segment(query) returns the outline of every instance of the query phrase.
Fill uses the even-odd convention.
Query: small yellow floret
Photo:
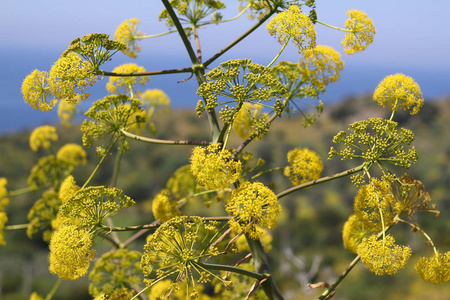
[[[395,244],[395,240],[392,236],[388,236],[384,239],[379,240],[375,234],[367,238],[364,238],[357,248],[357,252],[365,266],[372,272],[377,275],[392,275],[398,272],[398,270],[403,268],[411,255],[411,251],[410,247],[397,245]]]
[[[31,133],[29,141],[30,147],[33,151],[37,151],[39,148],[48,149],[51,147],[51,141],[56,141],[58,140],[58,136],[56,132],[56,128],[52,126],[46,125],[35,128]]]
[[[400,73],[387,76],[380,82],[375,91],[373,97],[374,101],[378,102],[380,106],[387,107],[393,111],[397,111],[399,109],[407,110],[412,108],[411,115],[416,114],[422,106],[424,102],[422,94],[419,85],[410,77]]]
[[[357,10],[349,10],[347,13],[349,16],[344,25],[346,30],[351,30],[351,32],[347,32],[344,39],[341,43],[343,46],[346,54],[351,55],[357,52],[362,51],[373,42],[375,31],[372,21],[365,13]]]
[[[292,183],[292,184],[297,185],[313,180],[315,180],[319,178],[323,169],[323,165],[320,156],[315,152],[306,148],[301,149],[294,149],[288,152],[287,158],[289,165],[284,170],[284,175],[288,177]]]
[[[450,280],[450,251],[445,252],[444,254],[437,252],[434,256],[430,257],[424,257],[420,258],[415,267],[418,274],[424,280],[435,284],[439,284]]]
[[[116,30],[114,37],[115,40],[127,46],[129,48],[121,51],[126,55],[133,58],[137,58],[137,53],[141,51],[141,47],[137,46],[137,42],[143,34],[137,30],[137,26],[140,22],[140,20],[136,18],[132,18],[121,23]]]
[[[45,71],[34,70],[32,73],[25,78],[22,84],[21,90],[25,101],[30,104],[32,108],[37,109],[44,111],[50,111],[54,107],[57,102],[51,94],[48,82],[48,73]]]
[[[275,36],[281,45],[285,44],[292,38],[293,42],[299,49],[299,51],[314,48],[316,44],[316,35],[314,25],[308,16],[302,13],[301,9],[297,6],[290,6],[289,9],[280,13],[271,20],[267,25],[267,29],[270,35]]]
[[[61,278],[67,280],[72,280],[85,275],[89,267],[90,261],[94,259],[95,251],[90,249],[92,245],[91,235],[87,230],[78,228],[73,225],[62,225],[57,231],[53,233],[49,246],[50,250],[50,265],[49,269],[51,273],[57,274]]]
[[[82,146],[73,143],[69,143],[60,148],[58,152],[57,153],[57,159],[62,160],[74,166],[85,165],[87,162],[87,158],[86,160],[87,155],[85,151]]]

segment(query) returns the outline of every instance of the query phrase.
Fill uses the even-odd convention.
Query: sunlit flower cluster
[[[87,162],[87,155],[85,151],[80,145],[72,143],[68,143],[61,147],[58,151],[56,155],[56,156],[58,160],[62,160],[74,166],[85,165]]]
[[[178,202],[170,198],[170,190],[164,189],[157,195],[155,197],[152,202],[152,210],[154,217],[162,222],[164,222],[172,218],[181,214],[180,210],[178,208]]]
[[[435,284],[439,284],[450,280],[450,250],[445,253],[436,252],[432,257],[421,257],[417,263],[415,267],[417,272],[422,279]]]
[[[110,93],[115,94],[124,94],[128,95],[132,97],[138,91],[137,86],[138,84],[144,86],[149,80],[149,76],[110,76],[108,84],[107,82],[106,88]],[[113,69],[113,73],[129,74],[142,73],[146,72],[145,68],[132,63],[121,65]]]
[[[21,91],[26,102],[29,103],[32,108],[37,109],[44,111],[50,111],[55,105],[57,101],[51,93],[48,80],[48,73],[44,71],[35,70],[25,78],[22,84]]]
[[[267,25],[267,29],[270,35],[276,37],[279,43],[283,45],[290,41],[292,39],[293,43],[299,48],[299,51],[314,48],[316,44],[316,35],[314,25],[308,16],[302,13],[301,9],[297,6],[291,6],[289,9],[280,13],[271,20]]]
[[[395,244],[395,239],[389,235],[379,240],[376,235],[371,235],[371,236],[363,239],[357,246],[357,252],[365,266],[372,272],[377,275],[393,275],[403,268],[411,255],[411,249],[407,246],[402,246]]]
[[[212,144],[207,147],[195,147],[190,159],[191,165],[191,171],[198,183],[205,186],[210,189],[225,189],[238,180],[242,169],[241,161],[231,159],[231,152],[227,150],[219,150],[220,148],[219,144]]]
[[[349,17],[345,23],[345,29],[349,30],[352,32],[347,32],[344,39],[341,43],[343,46],[346,54],[351,55],[357,52],[362,51],[373,42],[375,31],[372,21],[366,14],[360,11],[356,10],[350,10],[346,13]]]
[[[250,104],[244,103],[240,109],[235,116],[233,123],[233,128],[236,132],[241,138],[245,139],[249,138],[252,134],[257,133],[257,129],[258,127],[256,123],[261,122],[267,122],[268,116],[262,112],[263,106],[259,104]]]
[[[354,214],[352,214],[345,223],[343,229],[342,238],[343,236],[343,243],[344,247],[354,253],[356,253],[357,247],[364,237],[368,236],[372,232],[372,228],[367,226]]]
[[[313,180],[320,178],[321,173],[323,169],[323,165],[320,156],[315,152],[311,150],[306,148],[300,149],[297,148],[289,151],[287,155],[289,166],[285,167],[284,171],[284,175],[289,178],[293,185],[297,185]]]
[[[42,198],[36,201],[30,209],[27,216],[29,223],[27,229],[27,236],[30,238],[35,234],[42,230],[43,230],[43,238],[46,242],[50,240],[51,232],[51,224],[53,220],[57,218],[58,211],[61,204],[61,200],[59,199],[58,194],[52,187],[43,193]]]
[[[400,109],[406,110],[411,109],[411,113],[412,115],[417,113],[423,105],[424,101],[419,85],[410,77],[400,73],[387,76],[381,81],[375,90],[373,97],[374,101],[378,102],[380,106],[387,107],[392,111],[396,111]]]
[[[6,243],[5,239],[4,238],[4,229],[5,225],[8,221],[8,218],[5,212],[4,211],[0,211],[0,245],[5,245]]]
[[[34,129],[31,134],[30,137],[29,141],[30,147],[33,151],[37,151],[40,148],[44,149],[48,149],[51,147],[51,143],[52,141],[56,141],[58,140],[58,136],[56,132],[56,128],[52,126],[48,125],[44,125]]]
[[[110,299],[123,299],[111,297],[120,293],[132,295],[136,292],[132,287],[137,286],[142,280],[142,270],[140,266],[140,262],[142,254],[137,251],[131,251],[127,249],[118,249],[118,250],[106,252],[98,259],[89,275],[90,283],[89,288],[89,292],[93,297],[103,293],[104,294],[109,295]]]
[[[380,118],[370,118],[367,120],[359,121],[350,125],[349,132],[341,131],[333,138],[333,143],[344,143],[344,148],[338,152],[333,146],[330,150],[329,155],[329,159],[338,155],[342,157],[342,160],[356,158],[361,158],[370,164],[377,164],[381,166],[384,163],[389,163],[406,168],[408,168],[417,161],[418,157],[415,147],[411,147],[406,153],[404,145],[410,145],[414,139],[414,135],[412,131],[408,129],[402,128],[398,132],[397,127],[398,123]]]
[[[69,122],[74,119],[77,111],[77,105],[79,104],[79,100],[75,103],[70,103],[64,100],[60,101],[59,102],[58,109],[57,113],[61,124],[67,127],[71,127],[73,125]]]
[[[269,229],[274,228],[277,222],[277,218],[281,211],[281,207],[276,196],[273,191],[268,188],[263,184],[259,182],[244,182],[237,189],[233,190],[231,197],[226,204],[226,209],[230,216],[235,216],[229,222],[232,228],[239,232],[243,231],[252,238],[257,239],[261,236],[261,232],[256,229],[256,225]]]
[[[83,60],[77,53],[69,52],[64,56],[62,55],[53,65],[49,73],[49,79],[48,79],[52,95],[57,99],[66,101],[70,103],[77,103],[79,99],[84,100],[91,94],[84,92],[88,87],[93,85],[97,82],[97,78],[93,71],[91,64],[88,62]]]
[[[183,285],[187,287],[186,296],[196,291],[196,282],[204,283],[210,281],[215,275],[201,266],[201,259],[207,257],[220,255],[219,246],[214,243],[220,235],[217,221],[207,221],[203,218],[199,217],[182,217],[175,217],[162,224],[155,232],[148,237],[146,245],[144,246],[145,252],[142,257],[141,266],[146,277],[151,277],[154,279],[148,279],[146,284],[151,285],[155,279],[154,274],[157,280],[169,279],[173,282],[166,289],[164,293],[166,299]]]
[[[92,243],[91,235],[87,230],[79,228],[74,225],[66,225],[59,228],[52,236],[49,247],[50,249],[50,265],[49,270],[63,279],[68,280],[76,279],[86,274],[90,264],[90,261],[94,259],[95,251],[91,249]]]
[[[114,37],[115,40],[127,46],[128,48],[121,51],[126,55],[130,57],[136,58],[138,53],[141,51],[141,47],[137,45],[137,42],[143,34],[141,31],[138,31],[137,26],[140,22],[140,20],[136,18],[132,18],[125,21],[120,24],[116,30]]]
[[[4,177],[0,177],[0,211],[3,210],[5,210],[5,207],[9,204],[9,200],[8,191],[6,187],[7,183],[7,179]]]
[[[67,202],[80,188],[76,183],[75,178],[71,175],[70,175],[65,178],[60,187],[58,195],[60,199],[63,204]]]
[[[134,201],[128,196],[124,195],[122,191],[116,188],[108,188],[101,186],[91,186],[79,190],[60,207],[60,216],[68,218],[73,218],[79,220],[81,226],[89,228],[102,225],[103,221],[108,217],[112,216],[122,209],[128,208],[134,204]]]

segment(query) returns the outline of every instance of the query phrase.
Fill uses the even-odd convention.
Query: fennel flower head
[[[316,44],[316,35],[314,25],[308,16],[302,13],[301,9],[297,6],[294,5],[289,7],[289,9],[280,13],[271,20],[267,25],[267,29],[269,34],[277,38],[278,42],[282,45],[286,44],[290,40],[292,39],[293,43],[297,46],[300,52],[306,49],[314,48]]]
[[[284,175],[288,177],[292,183],[292,184],[297,185],[313,180],[315,180],[319,178],[323,169],[323,165],[320,156],[315,152],[306,148],[302,149],[294,149],[288,152],[287,157],[289,165],[284,170]]]
[[[52,126],[47,125],[43,125],[34,129],[31,134],[30,137],[29,141],[30,147],[33,151],[37,151],[39,148],[48,149],[51,147],[51,141],[56,141],[58,140],[58,136],[56,132],[56,128]]]
[[[231,227],[239,232],[243,231],[252,238],[257,239],[261,237],[261,231],[257,231],[256,224],[261,227],[270,229],[275,227],[277,221],[277,217],[281,211],[281,207],[276,196],[273,191],[266,187],[263,183],[257,182],[244,182],[237,189],[233,190],[231,197],[226,204],[226,209],[229,215],[236,217],[229,221]]]
[[[56,155],[57,159],[62,160],[74,166],[85,165],[87,162],[87,155],[83,147],[77,144],[71,143],[69,143],[60,148]]]
[[[415,267],[417,272],[421,278],[425,281],[430,282],[435,284],[439,284],[450,280],[450,250],[445,253],[436,252],[432,257],[424,257],[420,258]]]
[[[121,50],[124,54],[132,58],[136,58],[138,53],[142,50],[140,46],[137,45],[137,42],[143,34],[140,30],[139,32],[137,28],[140,22],[140,20],[136,18],[132,18],[125,21],[120,24],[116,30],[114,37],[115,40],[127,46],[129,48]]]
[[[344,24],[344,28],[351,31],[346,33],[344,38],[341,43],[343,45],[345,53],[349,55],[362,51],[368,47],[373,41],[375,33],[375,29],[373,25],[372,21],[364,12],[357,10],[350,10],[346,13],[349,17]]]
[[[23,95],[25,102],[29,103],[33,109],[38,109],[44,111],[49,111],[56,105],[57,101],[53,96],[50,90],[48,79],[48,73],[44,71],[35,70],[25,78],[22,84],[21,91]]]
[[[400,73],[387,76],[380,82],[375,91],[372,99],[377,102],[380,106],[387,107],[392,111],[396,111],[400,109],[406,110],[411,109],[410,115],[418,113],[424,102],[422,94],[419,85],[410,77]]]
[[[94,259],[95,251],[91,249],[92,244],[91,235],[86,229],[81,229],[74,225],[62,225],[57,231],[53,233],[50,243],[50,265],[49,270],[63,279],[68,280],[76,279],[86,274],[90,264],[90,261]]]

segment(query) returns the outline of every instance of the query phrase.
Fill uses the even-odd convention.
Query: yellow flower
[[[257,230],[255,225],[270,229],[275,227],[277,220],[276,220],[281,211],[281,207],[276,196],[273,191],[268,188],[263,184],[259,182],[249,183],[251,182],[244,182],[236,189],[232,191],[231,198],[226,204],[226,209],[229,215],[236,217],[229,221],[231,227],[239,232],[244,231],[251,238],[257,239],[261,237],[261,232]]]
[[[360,221],[362,223],[367,227],[377,231],[383,230],[388,226],[393,223],[394,216],[391,207],[395,200],[393,195],[391,192],[391,184],[386,181],[381,181],[377,179],[373,179],[370,183],[362,186],[355,197],[354,204],[354,212]]]
[[[236,132],[241,138],[246,139],[250,137],[254,133],[256,129],[256,122],[267,122],[267,114],[262,113],[263,106],[260,104],[254,104],[244,103],[236,115],[233,123],[233,127]]]
[[[391,236],[387,235],[385,239],[378,240],[376,235],[372,235],[369,237],[363,239],[361,243],[357,247],[357,252],[365,266],[372,272],[377,275],[393,275],[400,269],[404,267],[411,254],[411,249],[407,246],[400,246],[395,244],[395,239]]]
[[[450,280],[450,251],[443,254],[438,252],[431,257],[421,257],[415,266],[416,270],[420,277],[424,280],[435,284],[439,284]]]
[[[320,178],[321,173],[323,169],[323,165],[319,155],[315,152],[306,148],[301,149],[294,149],[288,152],[287,158],[289,165],[284,170],[284,175],[288,177],[292,183],[292,184],[297,185],[313,180]]]
[[[139,84],[143,87],[149,80],[149,76],[131,76],[119,77],[111,76],[106,86],[107,91],[113,94],[123,94],[132,95],[137,91],[135,85]],[[146,72],[145,68],[132,63],[121,65],[113,69],[113,73],[123,73],[127,74],[132,73],[141,73]]]
[[[30,296],[29,300],[43,300],[45,299],[38,294],[39,293],[33,292]]]
[[[30,104],[32,108],[37,109],[44,111],[50,111],[54,106],[57,102],[57,100],[53,99],[48,83],[48,75],[46,71],[35,70],[25,78],[22,84],[21,90],[25,101]]]
[[[349,10],[347,13],[349,16],[344,25],[346,30],[351,30],[351,32],[347,32],[344,39],[341,43],[343,46],[346,54],[351,55],[357,52],[362,51],[373,42],[373,38],[375,34],[375,29],[373,25],[372,20],[368,18],[366,14],[360,11],[356,10]]]
[[[60,199],[63,204],[67,202],[80,188],[76,183],[74,178],[71,174],[64,179],[64,180],[61,185],[59,190],[59,194],[58,194]]]
[[[301,72],[302,79],[307,82],[311,82],[312,85],[318,87],[323,87],[329,84],[329,83],[337,81],[340,77],[340,72],[343,68],[343,62],[339,53],[330,46],[317,45],[315,48],[306,50],[302,53],[304,58],[298,62]]]
[[[172,218],[181,214],[177,206],[178,202],[170,199],[170,194],[169,190],[165,189],[155,196],[152,203],[152,211],[154,216],[162,222],[164,222]]]
[[[85,165],[87,162],[87,158],[86,160],[87,155],[84,149],[80,145],[72,143],[68,143],[59,149],[56,156],[58,160],[61,160],[70,164],[74,166]]]
[[[102,294],[97,295],[94,299],[95,300],[108,300],[107,296],[106,295],[102,293]]]
[[[90,265],[90,261],[94,259],[95,251],[91,249],[92,244],[91,235],[87,230],[78,228],[73,225],[62,225],[57,231],[53,233],[49,246],[50,250],[50,265],[49,269],[51,273],[53,273],[66,280],[72,280],[85,275]]]
[[[0,212],[0,245],[5,245],[6,243],[4,239],[4,229],[5,225],[8,221],[8,218],[5,212],[1,211]]]
[[[74,119],[76,111],[77,105],[80,102],[73,103],[63,100],[59,102],[58,109],[57,113],[60,120],[61,124],[67,127],[71,127],[70,120]]]
[[[147,89],[145,92],[140,95],[140,98],[143,106],[149,107],[154,109],[160,106],[164,107],[168,107],[170,104],[170,100],[166,93],[163,91],[159,89]]]
[[[366,226],[359,220],[357,216],[353,214],[348,219],[345,223],[343,229],[343,241],[344,247],[354,253],[356,253],[358,244],[362,241],[362,239],[368,235],[372,230]]]
[[[140,20],[136,18],[132,18],[125,21],[120,24],[116,30],[114,37],[115,40],[127,46],[129,48],[121,51],[125,54],[130,57],[135,58],[137,57],[137,53],[141,51],[141,47],[137,46],[137,42],[143,34],[141,31],[137,31],[137,26],[140,22]]]
[[[422,94],[419,85],[410,77],[400,73],[387,76],[380,82],[375,91],[373,97],[374,101],[378,102],[380,106],[387,107],[393,111],[397,111],[399,109],[407,110],[412,108],[411,115],[416,114],[422,106],[424,102]]]
[[[6,188],[7,183],[7,179],[3,177],[0,177],[0,211],[5,209],[5,208],[9,203],[8,191]]]
[[[56,141],[58,140],[58,136],[56,132],[56,128],[52,126],[46,125],[35,128],[31,133],[29,141],[30,147],[33,151],[37,151],[39,148],[48,149],[51,147],[51,141]]]
[[[314,25],[308,16],[302,13],[300,8],[297,6],[290,6],[288,10],[281,12],[268,23],[267,28],[269,34],[277,38],[278,42],[282,45],[286,43],[292,38],[294,44],[299,48],[299,52],[308,49],[314,48],[316,44],[316,35]]]
[[[91,94],[83,92],[88,86],[92,86],[97,82],[97,78],[94,74],[90,63],[86,61],[82,61],[82,58],[77,54],[73,52],[69,52],[65,56],[61,56],[53,65],[50,71],[49,78],[49,84],[51,92],[57,99],[64,100],[70,103],[76,103],[79,99],[84,100]],[[76,92],[82,93],[80,95]]]
[[[227,150],[219,150],[219,144],[210,144],[207,148],[201,147],[195,147],[192,155],[190,159],[191,163],[191,172],[200,184],[204,185],[208,188],[212,189],[229,188],[231,184],[237,181],[242,170],[242,166],[241,162],[230,159],[231,153]]]

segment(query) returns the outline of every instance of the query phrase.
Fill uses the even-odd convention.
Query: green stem
[[[29,225],[30,224],[17,224],[15,225],[8,225],[4,227],[4,230],[12,230],[23,229],[27,229]]]
[[[10,191],[8,194],[9,197],[13,197],[16,196],[30,192],[34,191],[37,189],[30,187],[24,187],[26,188],[17,189],[19,190]]]
[[[359,166],[339,173],[329,176],[324,177],[304,183],[293,187],[286,190],[282,192],[277,195],[278,199],[279,199],[292,193],[305,188],[321,183],[333,180],[339,178],[347,176],[364,170],[366,168],[366,164],[365,163]]]
[[[284,44],[278,53],[274,58],[267,66],[267,68],[270,68],[275,62],[279,57],[286,47],[290,40],[290,37]]]
[[[347,32],[351,32],[350,33],[354,31],[338,27],[322,22],[318,20],[316,20],[316,23],[318,23],[325,26],[341,31]]]
[[[275,171],[284,169],[286,167],[277,167],[273,168],[259,172],[250,178],[249,180],[253,180],[259,177],[264,175],[265,174]]]
[[[428,241],[432,247],[435,254],[439,253],[438,252],[436,247],[430,236],[421,228],[417,225],[411,223],[398,217],[396,217],[395,220],[396,221],[402,222],[409,225],[410,226],[414,229],[417,230],[423,234]]]
[[[149,76],[162,75],[166,74],[187,73],[192,73],[193,71],[192,67],[188,67],[186,68],[172,69],[153,71],[147,72],[125,73],[110,72],[101,70],[96,70],[95,75],[107,76],[114,77],[132,77]]]
[[[106,158],[109,154],[111,150],[117,141],[116,139],[115,141],[111,143],[111,144],[108,148],[105,154],[101,159],[89,177],[81,188],[82,189],[86,187],[92,179],[94,175],[95,175],[99,168],[102,164]]]
[[[196,262],[194,263],[204,269],[211,270],[216,270],[230,272],[235,273],[254,278],[260,281],[267,278],[267,276],[259,273],[250,271],[240,268],[228,265],[211,264],[202,262]]]
[[[276,8],[275,8],[271,10],[261,19],[253,26],[249,29],[243,34],[233,41],[228,45],[224,48],[218,52],[206,61],[203,65],[207,67],[226,52],[236,45],[248,36],[254,31],[258,28],[268,19],[276,12]]]
[[[128,138],[143,142],[151,143],[156,144],[177,145],[207,145],[211,144],[211,142],[205,141],[183,141],[165,140],[150,138],[137,135],[133,134],[122,129],[121,128],[120,132],[122,135]]]
[[[58,279],[52,288],[52,289],[47,295],[44,300],[50,300],[53,296],[59,287],[62,282],[62,280],[63,279],[59,278]]]

